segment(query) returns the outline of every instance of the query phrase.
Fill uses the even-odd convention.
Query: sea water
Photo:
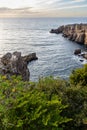
[[[82,45],[80,45],[74,42],[72,42],[65,38],[60,34],[52,34],[49,32],[53,27],[53,29],[57,28],[62,25],[78,23],[85,23],[87,22],[87,18],[2,18],[4,19],[0,19],[0,56],[1,56],[8,52],[20,51],[23,54],[21,55],[26,55],[33,52],[36,52],[38,59],[38,60],[32,62],[28,64],[28,65],[30,72],[30,80],[35,81],[36,81],[41,77],[52,76],[57,77],[68,78],[72,71],[73,70],[77,68],[82,67],[85,62],[86,64],[86,60],[85,59],[82,63],[79,58],[80,57],[74,56],[74,50],[80,48],[83,50],[84,50],[84,46]]]

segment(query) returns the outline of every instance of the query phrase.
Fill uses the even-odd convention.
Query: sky
[[[0,17],[86,17],[87,15],[87,0],[0,0]]]

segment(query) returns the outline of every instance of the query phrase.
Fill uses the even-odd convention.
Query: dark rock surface
[[[82,59],[79,60],[82,62],[85,60],[83,58],[87,59],[87,53],[86,49],[83,53],[81,50],[82,49],[76,49],[74,52],[74,54],[82,58]]]
[[[60,27],[56,29],[53,29],[49,32],[52,33],[56,33],[57,34],[62,33],[65,38],[66,36],[69,40],[74,41],[78,43],[83,44],[86,46],[87,46],[87,24],[69,24],[71,25],[60,26]]]
[[[9,53],[5,54],[2,58],[1,56],[0,63],[0,74],[5,75],[8,77],[12,75],[17,75],[15,76],[20,75],[21,75],[23,80],[25,81],[29,81],[30,73],[28,68],[27,65],[30,61],[35,60],[37,59],[36,54],[37,53],[32,53],[26,56],[21,57],[23,56],[21,56],[21,52],[15,52],[13,53]]]
[[[63,32],[64,28],[64,26],[61,26],[57,29],[51,29],[50,33],[54,33],[58,34]]]
[[[87,59],[87,53],[84,53],[83,56],[83,58]]]
[[[74,52],[75,55],[81,54],[81,49],[76,49]]]
[[[36,55],[36,53],[31,53],[31,54],[24,56],[22,56],[23,61],[27,62],[28,63],[34,60],[37,60],[38,58]]]

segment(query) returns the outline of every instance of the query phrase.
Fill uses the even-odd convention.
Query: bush
[[[86,86],[87,84],[87,64],[85,65],[83,66],[85,67],[77,69],[73,71],[70,77],[70,83],[74,85],[81,84],[82,86]]]
[[[67,87],[67,82],[66,81],[59,78],[54,79],[51,75],[50,77],[42,78],[37,82],[37,88],[39,91],[43,91],[46,95],[47,93],[48,98],[51,99],[51,96],[54,95],[58,95],[59,97],[63,97],[61,96],[65,94],[64,93]]]
[[[69,128],[75,130],[75,128],[77,129],[81,129],[82,126],[82,130],[83,130],[83,128],[87,123],[87,65],[86,65],[82,68],[76,69],[70,76],[70,86],[68,87],[67,88],[65,92],[65,96],[64,94],[62,98],[64,104],[67,104],[68,106],[68,107],[65,112],[64,114],[69,118],[72,118],[72,120],[73,121],[69,122],[67,129]]]
[[[69,129],[73,128],[73,130],[83,127],[87,122],[87,87],[84,86],[84,87],[77,85],[78,86],[68,88],[66,91],[66,97],[65,95],[63,99],[64,104],[67,104],[68,106],[63,114],[67,116],[68,118],[72,118],[72,120],[68,125],[68,129],[71,128]]]
[[[72,129],[70,130],[80,129],[84,130],[84,126],[87,125],[87,66],[86,64],[83,68],[75,70],[71,75],[69,81],[66,81],[59,78],[54,79],[53,77],[48,77],[40,79],[37,83],[33,82],[23,82],[21,78],[22,77],[18,77],[12,76],[9,80],[4,76],[0,76],[0,88],[1,86],[0,93],[0,130],[51,130],[67,130]]]
[[[0,87],[1,85],[0,94],[0,103],[1,101],[0,108],[0,128],[3,130],[12,130],[10,129],[19,130],[58,130],[62,129],[62,124],[66,123],[67,122],[71,120],[67,118],[62,116],[61,115],[62,111],[67,107],[67,105],[63,105],[62,102],[61,98],[57,95],[52,95],[50,101],[48,97],[48,96],[45,92],[41,91],[39,91],[39,87],[33,83],[23,82],[19,76],[18,78],[13,76],[10,80],[7,80],[6,77],[2,77],[1,75],[0,80]]]

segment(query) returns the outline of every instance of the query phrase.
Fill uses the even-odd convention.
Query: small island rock
[[[75,55],[81,54],[81,49],[76,49],[74,52]]]

